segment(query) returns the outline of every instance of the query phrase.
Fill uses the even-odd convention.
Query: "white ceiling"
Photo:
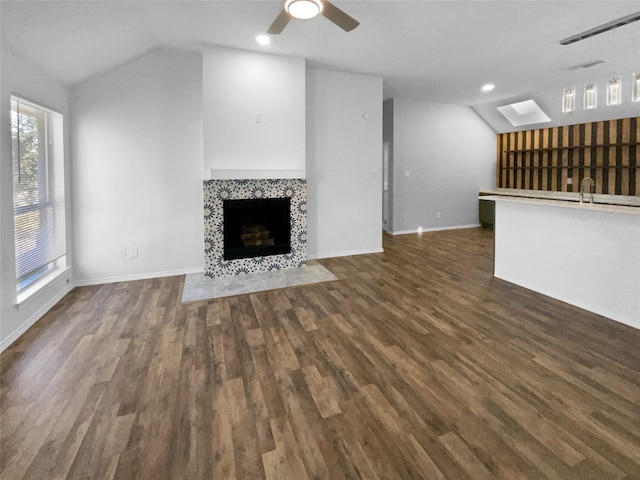
[[[386,95],[474,106],[573,83],[586,71],[568,68],[596,59],[607,60],[591,70],[599,74],[628,73],[640,70],[640,21],[568,46],[560,46],[559,40],[611,20],[640,11],[640,1],[437,1],[415,0],[372,1],[332,0],[335,4],[361,22],[357,29],[347,34],[323,17],[306,21],[294,20],[267,48],[256,45],[255,36],[265,31],[282,8],[282,0],[247,1],[4,1],[0,3],[2,48],[41,67],[45,71],[70,85],[159,47],[200,50],[202,44],[212,44],[306,58],[311,65],[377,76],[384,79]],[[486,81],[497,84],[493,92],[481,93],[480,88]]]

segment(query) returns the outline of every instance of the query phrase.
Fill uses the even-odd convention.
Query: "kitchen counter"
[[[640,329],[640,208],[636,206],[595,203],[580,203],[571,199],[537,198],[528,196],[484,195],[479,198],[488,200],[495,204],[495,237],[494,276],[634,327]]]
[[[498,188],[489,190],[482,190],[479,192],[482,200],[488,200],[485,196],[503,196],[544,199],[551,200],[556,200],[574,202],[579,202],[579,192],[556,192],[536,190],[512,189]],[[606,194],[594,194],[594,203],[599,204],[619,205],[640,207],[640,197],[636,196],[610,195]],[[589,194],[585,194],[585,198],[589,199]]]
[[[596,211],[634,215],[640,215],[640,201],[638,206],[634,206],[606,203],[592,203],[586,202],[580,203],[579,200],[570,200],[545,197],[546,198],[532,197],[522,197],[502,195],[484,195],[479,198],[483,200],[535,205],[542,205],[552,207],[568,209],[573,209],[589,211]]]

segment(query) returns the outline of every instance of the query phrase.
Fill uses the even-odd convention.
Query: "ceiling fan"
[[[327,0],[285,0],[283,9],[271,25],[267,31],[268,34],[280,34],[292,18],[305,19],[313,18],[318,15],[322,15],[341,28],[348,32],[356,28],[360,23]]]

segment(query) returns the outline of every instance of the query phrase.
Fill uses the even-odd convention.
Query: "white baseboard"
[[[200,267],[196,268],[178,270],[157,272],[111,277],[106,277],[80,280],[76,281],[76,286],[87,286],[104,284],[148,279],[182,275],[194,273],[201,273],[205,270]]]
[[[407,230],[391,232],[387,232],[393,235],[399,235],[430,232],[461,229],[474,228],[481,227],[482,225],[478,223],[478,224],[451,226],[427,228]]]
[[[62,290],[55,295],[47,302],[43,305],[21,325],[0,343],[0,353],[10,346],[54,306],[68,293],[74,288],[74,285],[70,284],[65,286]]]
[[[366,254],[377,253],[381,253],[384,251],[381,247],[377,249],[368,249],[345,251],[331,252],[325,253],[321,253],[313,255],[308,255],[307,259],[318,259],[348,256]]]

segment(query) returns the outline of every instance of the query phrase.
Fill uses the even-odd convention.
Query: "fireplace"
[[[287,254],[291,252],[290,198],[253,199],[229,200],[223,201],[223,220],[224,224],[223,241],[223,259],[229,260],[258,257],[281,254]]]
[[[307,240],[306,221],[306,183],[304,179],[293,178],[289,179],[225,179],[205,180],[203,184],[204,214],[204,273],[206,277],[215,278],[296,268],[306,265]]]

